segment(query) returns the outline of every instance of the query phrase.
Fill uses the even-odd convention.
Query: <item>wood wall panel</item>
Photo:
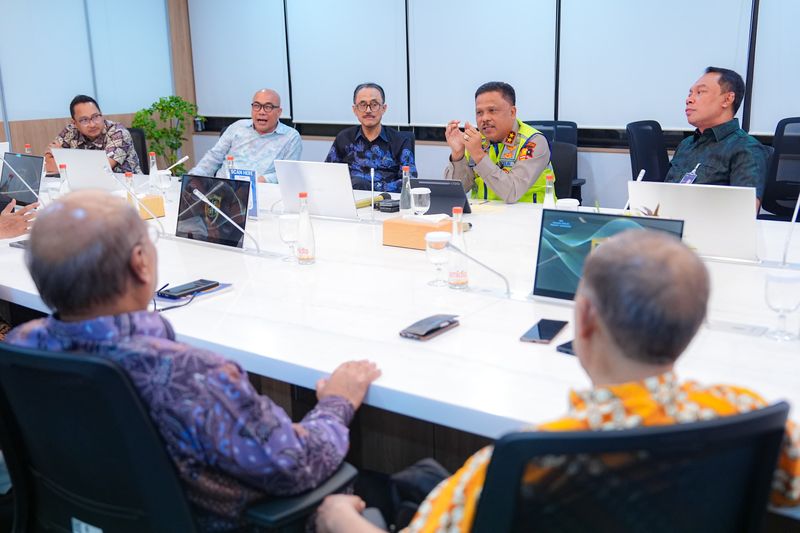
[[[0,121],[0,142],[4,142],[7,141],[5,131],[5,127],[4,122]]]
[[[18,121],[10,121],[9,125],[13,141],[12,150],[18,152],[22,152],[26,143],[31,144],[33,154],[42,155],[49,144],[56,136],[70,121],[69,117],[62,118]],[[126,114],[104,115],[106,119],[117,122],[129,127],[133,117],[133,113]]]
[[[172,58],[172,66],[175,94],[182,97],[189,102],[196,103],[193,64],[188,8],[188,0],[167,0]],[[181,148],[182,154],[190,157],[187,167],[190,168],[197,163],[194,159],[194,152],[192,140],[193,125],[188,125],[187,140]]]

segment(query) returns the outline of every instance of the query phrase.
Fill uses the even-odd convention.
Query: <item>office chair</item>
[[[75,520],[111,532],[195,532],[197,526],[174,466],[144,404],[127,376],[118,365],[107,359],[91,355],[68,353],[52,353],[0,344],[0,443],[10,471],[15,501],[14,532],[77,531]],[[310,493],[291,498],[276,498],[247,510],[246,517],[259,525],[271,528],[300,527],[304,519],[329,492],[340,490],[356,476],[355,468],[346,464],[327,483]]]
[[[664,532],[687,531],[758,532],[765,512],[789,409],[788,403],[784,402],[749,413],[694,423],[615,431],[551,432],[524,432],[507,435],[496,443],[476,512],[472,533],[504,533],[513,531],[610,532]],[[522,485],[520,481],[532,460],[540,476],[536,484]]]
[[[648,120],[629,123],[626,128],[630,150],[632,177],[635,180],[642,168],[646,171],[643,181],[654,181],[663,182],[667,174],[670,165],[662,129],[657,121]]]
[[[143,174],[149,174],[149,159],[146,144],[146,138],[144,132],[141,128],[128,128],[133,141],[134,149],[137,154]]]
[[[547,139],[551,146],[551,162],[554,159],[552,142],[560,142],[570,144],[576,147],[575,153],[574,170],[572,176],[571,191],[567,194],[556,193],[559,198],[566,198],[570,197],[575,198],[582,202],[582,195],[581,190],[586,181],[585,179],[577,177],[577,158],[578,130],[577,123],[570,121],[531,120],[523,122],[539,130]],[[558,172],[556,175],[556,186],[558,190]]]
[[[782,119],[777,125],[773,141],[774,151],[769,161],[765,182],[765,188],[762,201],[762,208],[776,216],[770,218],[787,221],[791,219],[796,201],[800,192],[800,117]]]
[[[400,137],[409,139],[411,143],[411,150],[415,155],[415,137],[413,132],[407,131],[403,131],[397,130],[397,134],[398,133]]]
[[[551,155],[551,163],[556,177],[555,184],[555,191],[557,198],[568,198],[572,196],[573,188],[573,183],[576,178],[577,170],[577,146],[565,142],[555,141],[550,143]]]

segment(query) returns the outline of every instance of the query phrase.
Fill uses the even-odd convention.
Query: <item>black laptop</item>
[[[424,179],[410,178],[411,188],[424,187],[431,189],[431,204],[429,209],[425,214],[443,214],[452,215],[452,207],[463,207],[463,213],[471,213],[471,209],[466,195],[461,182],[456,180],[432,179]]]

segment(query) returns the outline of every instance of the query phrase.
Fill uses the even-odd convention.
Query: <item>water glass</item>
[[[415,215],[423,215],[429,210],[431,202],[431,192],[429,188],[423,187],[418,187],[410,189],[411,197],[411,204],[412,210]]]
[[[427,284],[431,286],[442,287],[446,287],[448,284],[443,267],[448,263],[449,257],[449,251],[447,247],[452,235],[448,232],[430,232],[425,235],[426,247],[426,253],[429,260],[436,268],[436,278]]]
[[[798,336],[788,331],[786,325],[786,316],[800,308],[800,273],[796,272],[782,271],[784,272],[769,272],[766,276],[765,292],[766,302],[769,308],[778,314],[779,320],[779,328],[768,331],[766,337],[780,341],[790,341],[797,340]]]
[[[296,262],[295,252],[294,248],[298,237],[299,221],[299,214],[283,214],[278,217],[280,237],[283,242],[289,246],[291,252],[289,256],[284,258],[283,261],[288,262]]]

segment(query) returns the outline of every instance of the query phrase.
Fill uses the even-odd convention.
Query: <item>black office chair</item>
[[[397,131],[400,137],[406,138],[410,140],[411,146],[411,150],[415,155],[415,137],[413,132],[407,131],[401,131],[399,130]]]
[[[585,179],[577,177],[577,158],[578,130],[577,123],[570,121],[533,120],[524,122],[540,131],[547,139],[551,146],[551,162],[553,159],[553,151],[552,142],[561,142],[570,144],[576,147],[574,167],[575,171],[572,178],[571,191],[565,195],[560,195],[557,191],[556,196],[565,198],[572,197],[582,201],[582,186],[586,183]],[[557,189],[558,192],[558,173],[556,177]]]
[[[647,120],[629,123],[626,127],[630,152],[632,178],[635,180],[641,170],[646,170],[642,181],[652,181],[663,182],[666,176],[670,166],[668,155],[662,129],[657,121]]]
[[[146,145],[146,139],[144,131],[140,128],[132,128],[134,127],[128,129],[131,135],[133,141],[134,149],[138,156],[141,169],[143,174],[149,174],[149,160]]]
[[[178,476],[161,438],[129,378],[116,363],[100,357],[81,354],[51,353],[0,344],[0,443],[9,468],[15,501],[14,531],[18,533],[36,531],[75,531],[74,519],[109,532],[195,532],[197,528]],[[259,525],[276,528],[301,522],[329,492],[340,490],[352,481],[356,473],[352,466],[346,465],[323,486],[305,495],[271,500],[249,510],[245,516]]]
[[[550,143],[551,157],[551,163],[556,177],[555,184],[555,193],[558,198],[567,198],[571,197],[573,190],[573,183],[576,178],[577,172],[577,146],[565,142],[555,141]]]
[[[638,428],[629,430],[554,433],[544,432],[515,433],[503,437],[496,443],[476,512],[472,533],[503,533],[515,531],[610,532],[666,532],[687,531],[758,532],[766,509],[789,406],[783,402],[751,413],[688,424]],[[549,464],[535,485],[522,485],[520,481],[530,461]]]
[[[777,126],[773,141],[774,152],[770,158],[765,183],[765,188],[762,201],[762,208],[771,213],[779,220],[790,221],[800,190],[800,117],[781,119]]]

